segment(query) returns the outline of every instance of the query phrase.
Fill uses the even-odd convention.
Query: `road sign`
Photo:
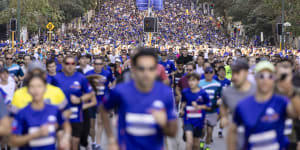
[[[54,24],[51,22],[49,22],[46,26],[47,29],[51,31],[55,28]]]

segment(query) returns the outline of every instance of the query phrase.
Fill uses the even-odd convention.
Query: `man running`
[[[262,61],[257,64],[255,71],[255,76],[257,87],[257,89],[255,94],[240,101],[236,108],[234,115],[234,122],[231,126],[229,130],[228,141],[228,146],[227,144],[229,150],[236,150],[237,132],[237,127],[242,125],[245,129],[245,133],[244,135],[245,141],[243,149],[247,149],[248,150],[252,149],[273,150],[283,150],[288,148],[288,142],[286,136],[284,136],[285,123],[286,117],[299,118],[300,106],[298,99],[299,95],[297,94],[290,99],[290,101],[285,97],[279,96],[281,95],[274,94],[275,73],[275,68],[273,64],[267,61]]]
[[[155,49],[151,48],[140,48],[132,59],[132,68],[133,80],[129,82],[120,84],[113,90],[105,100],[101,108],[101,116],[103,120],[105,130],[107,134],[109,142],[109,150],[116,150],[119,146],[121,150],[161,150],[164,146],[164,136],[169,136],[173,137],[176,136],[177,128],[176,112],[174,106],[174,102],[172,98],[172,93],[171,89],[162,83],[157,81],[155,81],[157,76],[157,56],[155,53]],[[118,106],[119,123],[118,121],[118,143],[115,139],[109,122],[108,111]]]
[[[63,72],[58,73],[54,78],[53,76],[52,84],[61,88],[65,94],[67,98],[68,102],[68,107],[71,110],[70,121],[72,128],[72,132],[71,149],[73,150],[77,150],[79,146],[80,138],[82,134],[83,131],[84,133],[83,124],[83,120],[84,118],[82,117],[83,109],[86,109],[95,105],[96,105],[96,102],[94,92],[92,92],[92,89],[89,84],[88,81],[84,75],[80,73],[75,71],[76,66],[75,59],[75,58],[71,56],[67,56],[64,60],[63,67]],[[89,100],[93,100],[89,102],[88,103]]]
[[[199,85],[200,88],[204,89],[209,96],[210,101],[211,109],[207,111],[206,118],[207,131],[206,132],[206,139],[205,141],[207,149],[213,141],[212,137],[213,129],[217,124],[218,116],[217,111],[218,107],[217,102],[219,100],[222,88],[220,83],[217,81],[213,79],[214,74],[214,70],[212,67],[208,67],[204,69],[205,75],[205,79],[200,80]]]

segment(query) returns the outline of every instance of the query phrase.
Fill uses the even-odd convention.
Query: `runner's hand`
[[[71,102],[74,104],[80,104],[81,102],[80,98],[78,98],[78,97],[74,95],[70,95]]]
[[[62,137],[59,143],[60,145],[59,144],[60,149],[65,150],[69,150],[70,148],[70,135],[64,135],[63,138]]]
[[[160,127],[164,128],[166,126],[167,122],[167,116],[165,111],[163,110],[154,110],[156,109],[152,110],[152,114],[155,120],[158,124]]]
[[[48,125],[45,125],[41,126],[38,132],[39,132],[39,137],[42,137],[50,135],[49,134],[49,126]]]
[[[220,121],[220,127],[224,128],[224,127],[228,126],[229,122],[228,118],[226,117],[222,117]]]

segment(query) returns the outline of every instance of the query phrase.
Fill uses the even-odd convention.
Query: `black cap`
[[[236,59],[236,60],[232,62],[231,67],[232,71],[233,71],[248,70],[249,68],[248,61],[244,58],[240,58]]]

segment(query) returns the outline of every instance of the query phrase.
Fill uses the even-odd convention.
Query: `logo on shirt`
[[[262,122],[274,122],[278,120],[279,119],[279,115],[272,107],[268,107],[266,110],[265,114],[262,118]]]
[[[70,88],[79,90],[80,88],[81,90],[81,86],[79,82],[78,81],[74,81]]]
[[[164,107],[164,105],[162,101],[160,100],[155,100],[152,105],[154,107],[152,108],[159,109],[163,109]]]
[[[57,118],[53,115],[49,115],[51,116],[48,116],[48,121],[51,122],[56,122]]]

